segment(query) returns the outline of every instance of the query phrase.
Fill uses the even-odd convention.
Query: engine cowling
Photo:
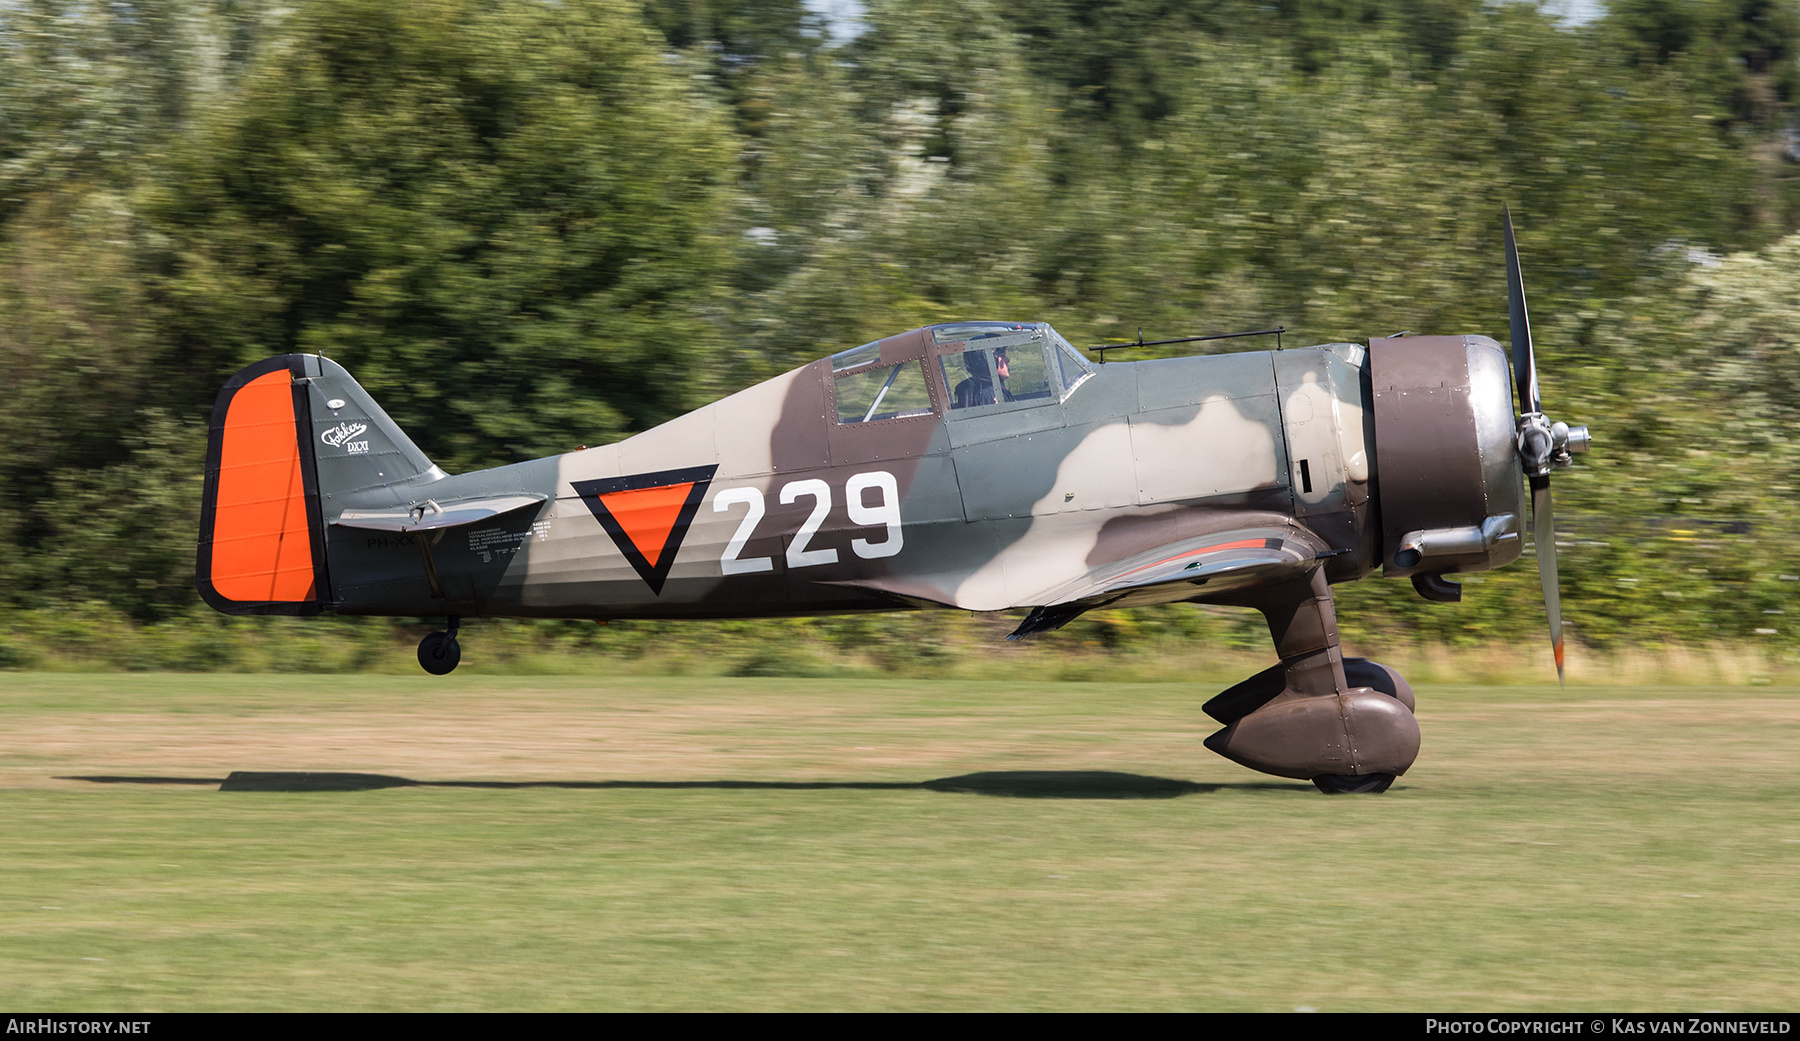
[[[1375,446],[1373,480],[1380,518],[1383,575],[1390,577],[1428,576],[1485,570],[1506,565],[1520,557],[1525,516],[1524,476],[1516,445],[1511,366],[1506,352],[1491,337],[1472,335],[1373,339],[1369,353]]]

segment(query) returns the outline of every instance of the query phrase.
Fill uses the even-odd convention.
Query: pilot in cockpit
[[[1007,348],[999,348],[994,355],[994,369],[991,377],[985,352],[977,350],[964,353],[961,358],[969,376],[957,384],[952,394],[952,408],[960,408],[1009,402],[1015,399],[1005,385],[1010,376]]]

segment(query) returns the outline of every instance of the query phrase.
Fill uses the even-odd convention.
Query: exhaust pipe
[[[1438,573],[1455,569],[1456,564],[1485,562],[1496,548],[1507,542],[1516,542],[1519,538],[1519,523],[1516,515],[1508,513],[1488,517],[1479,525],[1414,530],[1402,536],[1392,562],[1394,568],[1402,573],[1422,568]]]

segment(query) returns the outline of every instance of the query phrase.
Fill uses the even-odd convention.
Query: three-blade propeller
[[[1564,679],[1564,649],[1554,527],[1549,475],[1551,470],[1570,465],[1571,453],[1587,451],[1590,439],[1586,426],[1572,428],[1561,422],[1552,423],[1543,415],[1528,313],[1510,209],[1505,212],[1505,236],[1513,366],[1520,411],[1517,424],[1517,446],[1530,487],[1534,545],[1546,607],[1559,683]]]

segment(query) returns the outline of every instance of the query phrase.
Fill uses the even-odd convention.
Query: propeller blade
[[[1541,406],[1529,320],[1514,230],[1508,206],[1505,210],[1505,234],[1509,303],[1514,374],[1522,414],[1541,413]]]
[[[1534,544],[1553,645],[1553,652],[1560,685],[1564,679],[1564,646],[1553,515],[1548,475],[1530,477]]]

